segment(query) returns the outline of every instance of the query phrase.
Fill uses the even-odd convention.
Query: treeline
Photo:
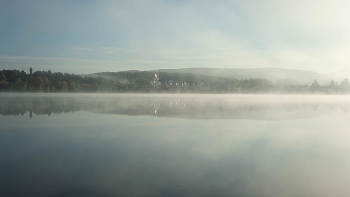
[[[46,71],[37,71],[32,74],[32,77],[24,71],[14,70],[2,70],[0,74],[0,91],[3,92],[111,92],[156,93],[272,93],[305,94],[315,93],[326,94],[346,94],[350,93],[350,81],[346,79],[339,83],[333,80],[327,85],[321,86],[315,79],[311,85],[300,85],[296,80],[290,79],[283,79],[279,80],[275,83],[269,80],[260,78],[239,80],[237,79],[186,73],[173,73],[159,72],[157,81],[160,83],[151,83],[155,78],[155,73],[146,71],[106,73],[100,73],[89,76],[84,76],[66,73]],[[128,83],[122,81],[127,79]],[[174,82],[171,85],[169,81]]]
[[[107,80],[102,77],[97,77],[87,76],[83,77],[79,75],[77,75],[66,73],[46,71],[37,71],[33,73],[32,78],[29,77],[31,76],[23,71],[15,70],[2,70],[0,77],[0,91],[11,92],[87,92],[108,91],[112,91],[111,87],[115,88],[113,89],[126,88],[120,84],[111,84],[112,80]]]

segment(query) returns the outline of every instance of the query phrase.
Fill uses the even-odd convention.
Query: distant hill
[[[274,82],[280,79],[284,79],[289,78],[297,80],[299,84],[305,84],[310,85],[315,78],[321,85],[327,85],[333,79],[339,83],[346,78],[350,79],[350,68],[341,70],[336,72],[328,73],[319,73],[311,71],[303,70],[290,69],[276,68],[254,68],[248,69],[226,68],[182,68],[180,69],[166,69],[150,70],[146,72],[153,73],[186,73],[203,75],[220,77],[240,79],[258,78],[262,78],[270,80]],[[111,77],[111,75],[106,73],[96,73],[92,76],[98,76]],[[119,73],[128,72],[142,72],[140,71],[133,70],[131,71],[124,71]]]
[[[350,80],[350,68],[346,68],[335,72],[327,73],[326,75],[330,78],[331,78],[340,82],[340,80],[344,80],[342,79],[347,78]]]
[[[184,82],[192,84],[194,83],[197,84],[203,82],[212,82],[225,80],[227,81],[228,79],[224,77],[208,75],[196,74],[192,73],[174,72],[152,71],[143,71],[127,70],[129,71],[111,72],[106,72],[96,73],[88,75],[84,75],[87,76],[98,77],[102,77],[115,81],[126,79],[130,82],[133,83],[137,78],[144,79],[152,80],[155,78],[155,74],[159,75],[158,76],[158,80],[162,83],[163,83],[169,80],[182,83]]]
[[[224,68],[184,68],[182,69],[160,69],[156,71],[161,72],[168,72],[189,73],[206,75],[217,76],[239,79],[262,78],[270,80],[274,82],[280,79],[290,78],[295,79],[301,84],[311,84],[315,78],[316,79],[322,81],[328,81],[328,77],[326,77],[322,74],[315,72],[309,71],[288,69],[276,68],[264,68],[246,69]]]

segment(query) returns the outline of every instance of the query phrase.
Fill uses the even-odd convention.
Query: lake
[[[350,196],[350,96],[290,95],[203,95],[111,94],[0,94],[0,196],[161,196],[245,196],[249,197],[298,196]]]

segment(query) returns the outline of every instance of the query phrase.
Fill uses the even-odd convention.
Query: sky
[[[28,72],[31,66],[35,70],[47,70],[80,74],[108,71],[135,70],[150,70],[164,68],[185,68],[200,67],[223,68],[280,68],[308,70],[324,73],[336,71],[350,66],[350,0],[295,0],[291,1],[271,0],[229,0],[146,0],[110,0],[52,0],[48,1],[36,0],[0,0],[0,69],[16,69]]]

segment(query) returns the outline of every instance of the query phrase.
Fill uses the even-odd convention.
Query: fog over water
[[[0,107],[2,115],[23,115],[30,112],[31,115],[47,115],[83,111],[98,113],[117,114],[121,115],[171,117],[195,119],[264,119],[268,120],[279,119],[299,119],[321,115],[335,115],[340,111],[347,113],[350,106],[350,96],[337,96],[331,95],[327,96],[315,95],[203,95],[199,94],[177,95],[172,95],[122,94],[2,94],[0,97]]]
[[[350,96],[290,95],[203,95],[83,94],[0,94],[0,187],[3,196],[250,196],[348,196],[350,180],[350,126]]]

